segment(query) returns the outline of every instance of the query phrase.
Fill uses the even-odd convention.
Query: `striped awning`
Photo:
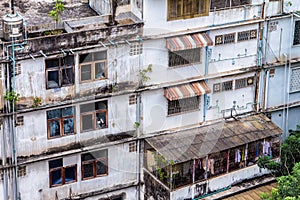
[[[166,41],[166,47],[171,51],[177,51],[181,50],[190,49],[208,46],[212,46],[213,44],[213,42],[211,38],[205,33],[196,33],[198,34],[184,35],[184,36],[168,38]]]
[[[205,94],[210,93],[210,90],[206,83],[203,81],[199,82],[196,82],[182,85],[170,87],[166,88],[164,94],[167,99],[172,101],[173,100],[181,99],[190,97],[199,96]]]

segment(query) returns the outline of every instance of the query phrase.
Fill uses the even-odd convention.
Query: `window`
[[[82,131],[86,131],[100,129],[107,128],[107,113],[107,101],[102,101],[98,102],[80,105],[81,125],[81,129]]]
[[[222,85],[222,91],[226,91],[231,90],[233,89],[232,84],[233,86],[233,81],[226,81],[228,82],[223,82]]]
[[[242,32],[238,32],[238,36],[237,40],[239,41],[243,41],[252,39],[256,39],[257,37],[257,30],[255,29],[253,30],[244,31]]]
[[[56,88],[71,85],[74,83],[74,56],[66,56],[64,57],[47,59],[45,62],[46,64],[46,78],[47,82],[46,85],[47,89]]]
[[[76,133],[75,132],[75,116],[74,107],[65,107],[67,108],[63,108],[47,111],[47,120],[48,138],[53,138]]]
[[[141,43],[134,43],[130,45],[130,50],[129,54],[130,56],[142,54],[143,52],[143,44]]]
[[[234,43],[235,41],[235,35],[237,34],[233,33],[228,33],[230,34],[219,35],[215,36],[215,45],[226,44],[230,43]]]
[[[82,169],[81,167],[82,173],[82,177],[83,181],[85,179],[94,178],[98,176],[103,176],[108,174],[107,152],[107,150],[101,150],[99,151],[92,152],[90,153],[82,154],[81,157]]]
[[[209,5],[210,1],[208,0],[200,0],[202,1],[196,0],[168,0],[168,20],[174,20],[179,19],[192,18],[200,16],[207,16],[209,13]]]
[[[168,115],[185,112],[188,111],[199,109],[200,99],[197,95],[196,97],[193,97],[181,99],[170,101],[169,99],[168,104]]]
[[[191,64],[195,63],[199,63],[200,61],[200,53],[201,48],[197,48],[193,49],[190,49],[177,51],[171,52],[173,51],[169,51],[169,67],[179,66]]]
[[[235,80],[235,89],[245,88],[245,87],[253,85],[254,81],[254,77],[247,77],[249,78],[244,78]]]
[[[250,4],[250,0],[225,0],[227,1],[221,0],[211,0],[211,2],[210,9],[213,10],[216,8],[217,9],[229,8],[237,6],[245,5],[246,4]]]
[[[293,45],[296,45],[300,44],[300,20],[296,21],[295,23],[294,36]]]
[[[101,79],[105,79],[107,76],[107,51],[99,51],[101,52],[97,52],[82,54],[79,56],[80,72],[80,80],[81,82],[94,80]]]
[[[129,152],[136,152],[137,150],[137,143],[136,142],[132,142],[130,143],[129,144]]]
[[[19,126],[24,125],[24,116],[17,116],[15,124],[15,126]]]
[[[18,177],[22,177],[26,175],[26,166],[18,166]]]
[[[137,99],[136,95],[130,95],[129,98],[129,105],[133,105],[137,103]]]
[[[117,0],[117,5],[120,6],[125,5],[129,5],[130,4],[130,0]]]
[[[19,63],[18,62],[15,66],[15,75],[20,75],[21,73],[21,64]]]
[[[62,158],[54,160],[50,161],[49,162],[49,169],[50,183],[50,187],[52,187],[70,183],[78,181],[77,180],[77,164],[65,167],[63,165],[63,160]]]
[[[300,90],[300,68],[294,68],[296,69],[292,69],[290,83],[290,92],[295,92]]]

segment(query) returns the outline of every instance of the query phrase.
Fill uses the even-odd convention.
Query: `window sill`
[[[91,79],[89,80],[79,81],[80,84],[88,83],[98,81],[105,80],[109,79],[106,77],[105,78]]]
[[[109,127],[104,127],[104,128],[90,129],[85,130],[81,130],[81,133],[84,133],[94,131],[106,129]]]
[[[50,140],[59,138],[63,138],[69,136],[75,135],[77,133],[69,133],[71,134],[66,134],[57,136],[49,137],[48,135],[47,139]]]
[[[99,175],[91,177],[83,178],[82,177],[82,181],[90,180],[95,179],[101,177],[103,177],[108,176],[108,172],[107,174]]]

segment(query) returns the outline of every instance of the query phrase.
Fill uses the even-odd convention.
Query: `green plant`
[[[33,102],[32,107],[35,108],[41,105],[42,105],[42,101],[39,97],[35,97],[33,100]]]
[[[135,122],[134,125],[135,130],[136,129],[140,127],[140,123],[139,122]]]
[[[4,94],[4,99],[12,103],[13,102],[15,103],[20,100],[19,99],[20,94],[15,92],[16,91],[6,91],[5,96]]]
[[[152,72],[152,64],[149,64],[147,68],[142,70],[140,70],[140,75],[143,82],[145,82],[151,79],[150,78],[148,75],[148,74]]]
[[[49,15],[56,23],[60,21],[60,16],[61,14],[64,10],[64,3],[63,5],[62,0],[55,0],[55,4],[53,8],[49,13]]]

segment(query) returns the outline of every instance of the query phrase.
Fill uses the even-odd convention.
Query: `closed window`
[[[248,30],[246,31],[238,32],[238,36],[237,40],[239,41],[243,41],[252,39],[256,39],[257,37],[257,30],[255,29],[253,30]]]
[[[86,179],[94,178],[99,176],[103,176],[108,174],[107,152],[107,150],[101,150],[99,151],[98,151],[87,153],[81,155],[81,159],[82,169],[81,167],[82,173],[82,178],[83,180]]]
[[[196,97],[193,97],[181,99],[170,101],[169,99],[168,104],[168,115],[185,112],[188,111],[199,109],[200,99],[197,95]]]
[[[81,131],[86,131],[100,129],[107,128],[107,105],[107,101],[102,101],[98,102],[80,105],[81,126]]]
[[[234,89],[233,88],[233,81],[226,81],[228,82],[223,82],[222,85],[222,91],[226,91]]]
[[[230,43],[234,43],[235,41],[235,37],[236,33],[228,33],[230,34],[219,35],[215,36],[215,45],[226,44]]]
[[[66,184],[74,182],[78,181],[77,180],[77,165],[63,166],[63,160],[62,158],[50,161],[49,162],[49,169],[50,183],[50,187],[52,187]]]
[[[211,2],[210,9],[213,10],[216,8],[217,9],[221,9],[234,7],[243,5],[250,4],[250,0],[225,0],[227,1],[221,0],[211,0]]]
[[[46,88],[48,89],[61,87],[70,85],[74,84],[74,56],[66,56],[64,57],[47,59],[45,62],[46,66]]]
[[[168,20],[173,20],[180,19],[191,18],[201,16],[207,16],[209,13],[209,5],[210,1],[208,0],[204,0],[198,1],[200,0],[168,0]]]
[[[80,73],[80,80],[81,82],[94,80],[103,79],[107,78],[107,52],[105,51],[99,51],[101,52],[96,52],[83,54],[79,55]]]
[[[62,136],[66,135],[70,135],[75,133],[75,116],[74,107],[65,107],[67,108],[63,108],[47,111],[47,120],[48,138],[53,138]]]
[[[246,88],[244,87],[250,86],[254,84],[254,77],[246,77],[248,78],[244,78],[235,80],[235,89]]]
[[[193,49],[190,49],[177,51],[171,52],[173,51],[169,51],[169,67],[179,66],[191,64],[195,63],[199,63],[200,61],[200,53],[201,48],[197,48]]]
[[[299,20],[295,22],[294,33],[293,45],[297,45],[300,44],[300,20]]]
[[[292,69],[291,73],[290,86],[290,92],[293,92],[300,91],[300,68],[294,68],[296,69]]]

